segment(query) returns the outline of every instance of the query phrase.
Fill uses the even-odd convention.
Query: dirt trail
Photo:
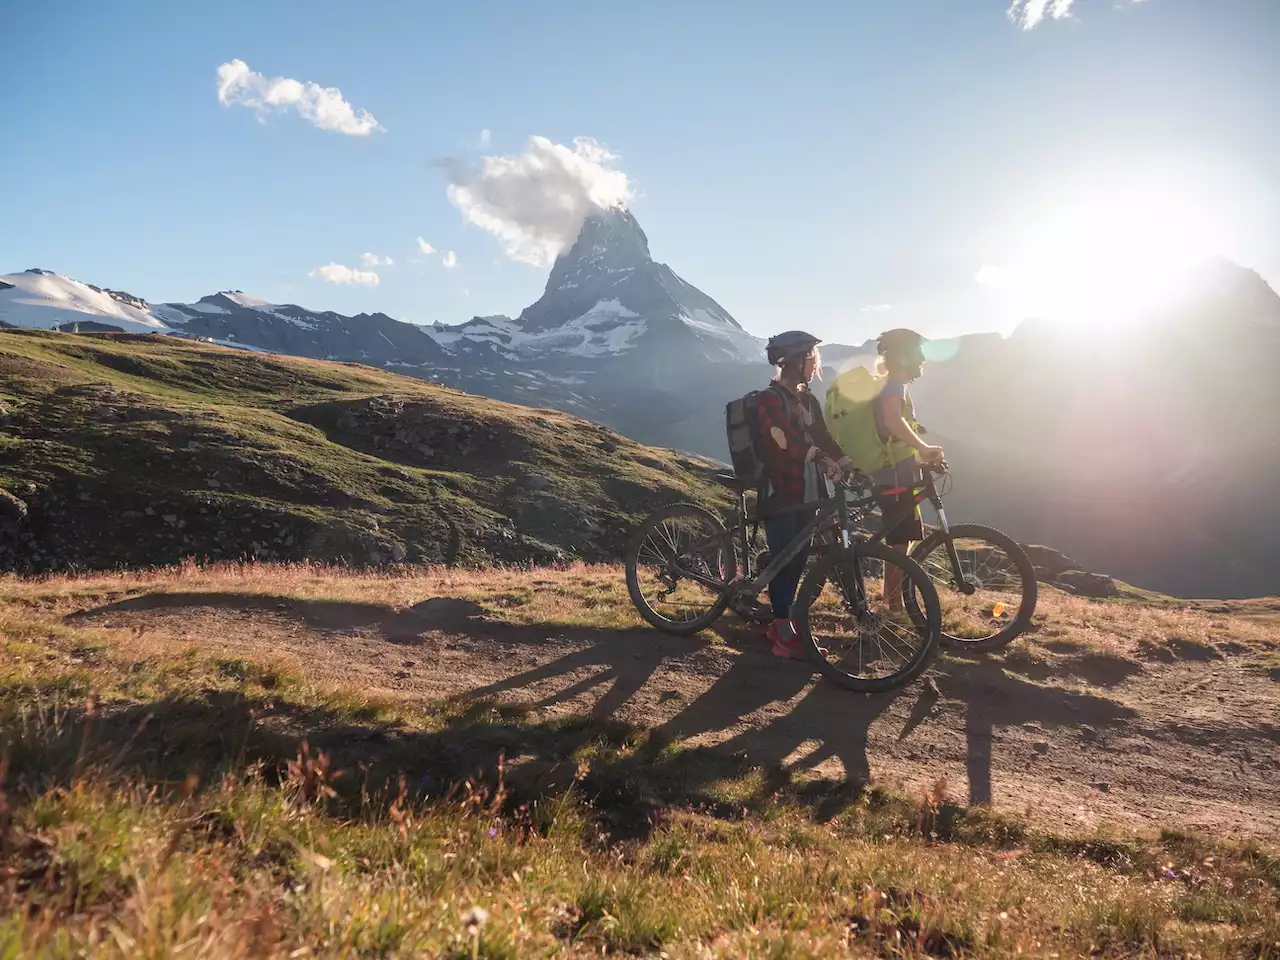
[[[470,601],[437,597],[400,613],[378,604],[253,598],[243,594],[159,593],[72,615],[77,623],[140,629],[234,655],[279,656],[318,681],[424,699],[461,694],[529,704],[545,714],[594,712],[661,730],[675,739],[744,753],[752,761],[837,777],[849,775],[914,793],[945,778],[951,797],[1029,816],[1058,828],[1088,828],[1106,822],[1141,828],[1182,825],[1232,837],[1280,835],[1280,684],[1232,655],[1209,660],[1135,661],[1051,643],[1047,663],[1017,649],[987,660],[941,660],[932,671],[940,696],[920,682],[885,698],[856,696],[812,676],[807,666],[775,660],[763,640],[744,631],[729,645],[672,637],[647,629],[617,631],[494,624]]]

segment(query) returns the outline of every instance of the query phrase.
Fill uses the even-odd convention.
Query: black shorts
[[[920,510],[912,492],[909,488],[905,493],[876,497],[882,513],[882,528],[886,531],[885,542],[889,544],[902,544],[923,539],[924,533]],[[912,458],[874,472],[872,479],[877,487],[888,487],[901,486],[910,488],[921,480],[918,466]]]

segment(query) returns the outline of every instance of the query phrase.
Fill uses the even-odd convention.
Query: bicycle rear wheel
[[[917,545],[910,554],[923,568],[937,589],[942,611],[942,643],[953,648],[975,651],[990,651],[1008,645],[1030,626],[1038,596],[1038,588],[1033,565],[1023,549],[1011,538],[994,528],[976,524],[956,524],[950,530],[966,587],[957,583],[956,574],[947,547],[947,536],[939,529]]]
[[[628,591],[637,610],[648,623],[663,631],[680,635],[692,634],[710,625],[723,613],[731,598],[727,586],[736,578],[737,565],[732,536],[714,513],[692,503],[673,503],[658,509],[641,523],[628,545],[625,564]]]
[[[823,675],[849,690],[865,693],[883,693],[906,684],[925,670],[936,655],[941,626],[941,616],[937,593],[924,570],[905,554],[880,544],[857,541],[847,550],[832,550],[813,564],[799,592],[793,617],[796,629],[814,663]],[[895,571],[901,576],[904,595],[916,597],[914,613],[891,614],[882,605],[885,570]]]

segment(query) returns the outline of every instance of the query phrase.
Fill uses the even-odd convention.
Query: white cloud
[[[1047,18],[1059,20],[1069,17],[1075,0],[1012,0],[1007,12],[1009,18],[1026,30],[1034,29]],[[1128,0],[1134,4],[1143,0]]]
[[[479,147],[486,150],[491,144],[491,131],[487,128],[485,128],[480,131],[479,138]]]
[[[218,66],[218,100],[225,105],[238,105],[253,108],[260,118],[270,110],[281,112],[291,108],[319,128],[354,136],[367,136],[374,131],[385,129],[365,110],[356,111],[345,99],[339,89],[288,78],[269,78],[251,70],[244,61],[236,59]]]
[[[355,284],[377,286],[380,282],[380,277],[377,272],[370,270],[361,270],[334,263],[319,267],[308,272],[310,277],[319,277],[330,283],[341,284]]]
[[[1008,16],[1025,30],[1035,29],[1046,17],[1061,19],[1069,15],[1074,0],[1013,0],[1007,12]]]
[[[362,264],[366,267],[372,268],[380,266],[391,266],[394,262],[390,256],[376,254],[376,253],[367,252],[362,255],[361,260]]]
[[[625,206],[632,194],[626,174],[612,166],[617,157],[591,138],[575,137],[572,147],[557,144],[542,136],[530,136],[524,153],[513,156],[486,156],[477,167],[450,160],[442,161],[449,173],[448,197],[468,221],[498,237],[510,258],[539,266],[547,266],[575,240],[585,217],[593,211]]]
[[[456,267],[458,261],[454,251],[451,250],[446,253],[442,259],[443,267],[451,269]]]
[[[869,304],[860,308],[861,313],[873,314],[889,312],[893,309],[891,304]]]
[[[423,237],[420,236],[416,238],[416,243],[420,252],[426,255],[430,255],[434,253],[435,249],[432,245],[425,241]]]

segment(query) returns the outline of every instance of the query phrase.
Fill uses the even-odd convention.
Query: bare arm
[[[926,460],[932,460],[941,456],[941,448],[930,445],[920,437],[903,416],[903,399],[899,397],[885,397],[883,411],[885,427],[892,437],[902,443],[920,452]]]

